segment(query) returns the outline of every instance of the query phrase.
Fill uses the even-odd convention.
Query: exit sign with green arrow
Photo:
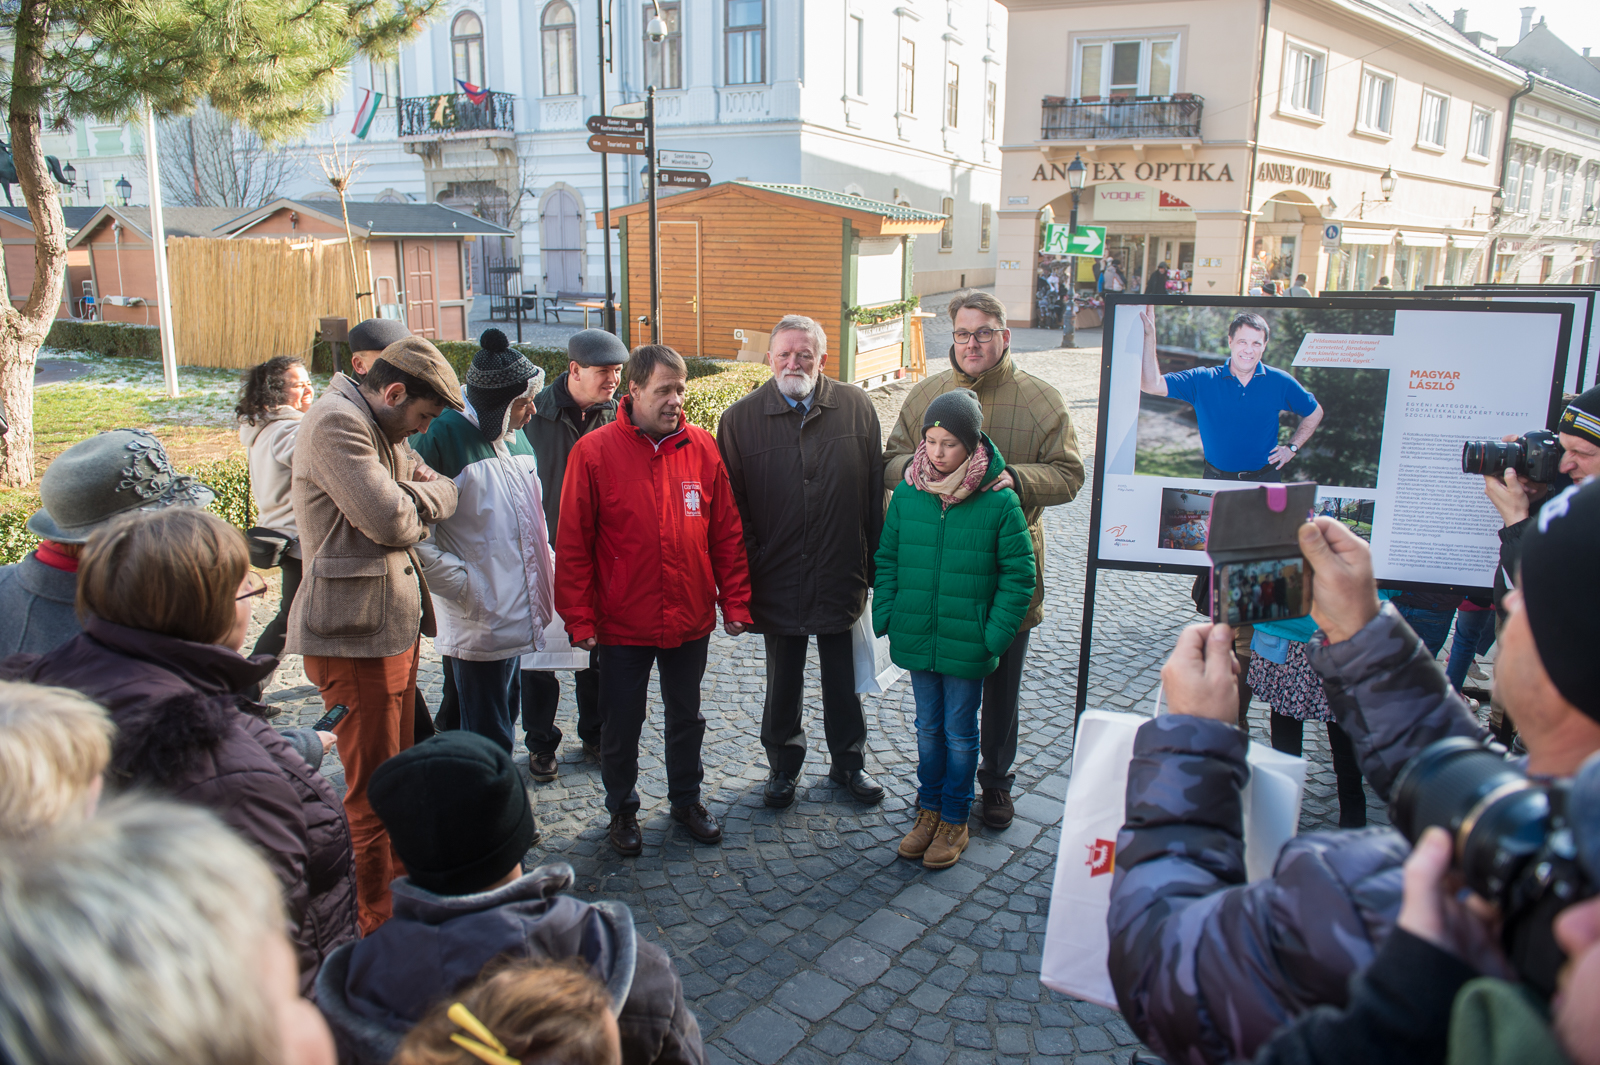
[[[1069,236],[1070,226],[1061,224],[1049,224],[1047,228],[1045,243],[1040,250],[1042,254],[1069,255],[1101,255],[1105,245],[1106,227],[1079,225],[1075,234]]]

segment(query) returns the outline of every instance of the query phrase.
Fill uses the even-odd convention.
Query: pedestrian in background
[[[389,885],[401,869],[382,826],[366,799],[366,785],[377,766],[414,742],[419,634],[436,635],[435,611],[413,547],[457,508],[457,485],[431,471],[403,442],[426,429],[446,406],[464,409],[455,373],[433,344],[413,336],[388,346],[361,383],[340,375],[303,418],[293,460],[292,500],[307,562],[305,585],[291,608],[287,651],[303,655],[306,675],[318,688],[327,709],[343,704],[350,710],[335,727],[346,778],[345,803],[355,850],[362,931],[369,934],[389,917]]]
[[[720,605],[727,634],[736,637],[752,625],[748,569],[741,524],[726,471],[711,434],[688,423],[682,414],[688,367],[676,350],[647,344],[634,350],[627,365],[628,392],[613,423],[583,437],[571,453],[563,491],[557,547],[556,603],[574,647],[599,650],[600,702],[604,709],[601,758],[611,846],[624,857],[638,855],[644,846],[638,823],[638,753],[652,664],[658,667],[665,718],[665,764],[671,815],[700,843],[720,843],[722,828],[701,801],[701,747],[706,726],[699,705],[710,634]]]
[[[258,509],[257,526],[246,535],[252,542],[252,558],[260,568],[280,568],[281,580],[278,612],[259,635],[251,655],[280,655],[285,644],[289,611],[304,573],[291,495],[293,451],[302,415],[309,409],[316,395],[304,362],[296,356],[276,356],[246,371],[235,410],[240,439],[247,450],[250,484]]]
[[[808,644],[815,635],[821,675],[823,727],[830,759],[829,778],[865,804],[881,802],[883,790],[865,770],[866,721],[856,687],[851,628],[866,606],[882,519],[883,475],[880,426],[875,407],[863,390],[842,385],[826,375],[827,352],[825,331],[811,318],[788,314],[773,327],[768,355],[773,378],[722,413],[717,439],[740,515],[750,567],[751,614],[765,644],[766,688],[761,734],[770,770],[763,801],[772,808],[792,805],[806,752],[803,701]]]
[[[358,383],[363,380],[371,366],[391,344],[412,336],[411,332],[404,323],[394,319],[374,318],[360,322],[349,330],[348,341],[350,347],[351,367],[348,375]]]
[[[1013,489],[988,490],[1005,469],[1005,459],[981,429],[984,414],[976,394],[964,388],[934,398],[924,412],[922,441],[893,493],[876,558],[877,576],[873,608],[874,632],[889,637],[894,664],[910,671],[915,696],[918,755],[917,819],[897,851],[902,858],[921,859],[927,869],[953,866],[969,842],[968,822],[978,756],[978,713],[985,677],[993,673],[1023,623],[1035,585],[1033,550],[1022,505]]]
[[[614,397],[629,353],[620,339],[605,330],[585,329],[568,338],[569,367],[534,398],[534,415],[524,430],[537,458],[547,532],[553,548],[557,539],[562,491],[569,456],[580,439],[615,420],[617,403]],[[523,675],[522,712],[530,769],[536,781],[556,780],[558,750],[563,736],[555,722],[560,696],[560,682],[553,671],[526,670]],[[577,711],[576,730],[584,755],[598,762],[601,737],[598,670],[591,650],[588,668],[574,671],[573,682]]]
[[[454,513],[434,526],[432,537],[416,546],[440,620],[434,647],[445,657],[455,679],[462,729],[487,737],[510,754],[521,696],[521,656],[543,648],[545,628],[553,617],[553,567],[534,452],[521,430],[530,418],[543,374],[515,349],[501,330],[491,328],[484,331],[467,377],[464,411],[447,410],[411,442],[414,452],[438,474],[455,482],[459,499]]]
[[[954,328],[950,370],[931,375],[908,392],[885,452],[885,485],[897,485],[922,440],[923,419],[929,404],[939,395],[962,387],[975,392],[982,406],[984,429],[1006,460],[1006,467],[985,491],[1012,488],[1021,500],[1034,547],[1035,581],[1033,597],[1018,633],[984,683],[978,775],[983,820],[990,828],[1003,829],[1011,823],[1014,811],[1010,793],[1016,779],[1011,771],[1019,736],[1019,698],[1030,631],[1043,620],[1045,543],[1042,525],[1043,508],[1071,502],[1084,482],[1084,470],[1072,421],[1059,390],[1017,367],[1010,352],[1005,306],[987,292],[969,292],[954,297],[949,308]]]

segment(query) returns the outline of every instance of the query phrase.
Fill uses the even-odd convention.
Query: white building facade
[[[608,5],[606,96],[607,109],[643,100],[647,84],[657,86],[658,148],[710,154],[709,178],[804,184],[948,214],[946,230],[915,247],[918,293],[991,283],[994,278],[993,221],[1000,183],[999,124],[1004,104],[1006,11],[996,0],[831,0],[662,0],[658,9],[670,32],[658,45],[644,36],[655,3],[613,1]],[[589,150],[586,118],[600,113],[601,30],[596,0],[461,0],[388,65],[358,61],[328,119],[290,149],[304,157],[303,178],[287,194],[309,196],[325,189],[315,156],[340,140],[362,164],[351,197],[440,201],[521,229],[520,247],[483,247],[480,255],[523,257],[523,286],[538,284],[540,292],[602,291],[601,156]],[[643,156],[611,155],[607,182],[613,207],[638,202],[644,195]],[[382,96],[364,139],[350,135],[368,95]],[[465,93],[462,82],[491,94],[480,103]]]

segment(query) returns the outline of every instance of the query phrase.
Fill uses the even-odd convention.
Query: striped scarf
[[[912,461],[907,465],[904,480],[915,488],[940,496],[941,505],[946,510],[974,493],[982,483],[989,466],[989,455],[981,439],[973,452],[961,466],[947,475],[941,474],[926,455],[926,442],[919,443]]]

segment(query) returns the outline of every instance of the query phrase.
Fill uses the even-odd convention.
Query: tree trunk
[[[60,306],[67,258],[65,228],[58,190],[49,174],[41,140],[41,103],[39,91],[48,29],[49,0],[22,0],[14,25],[15,44],[8,115],[13,161],[35,233],[35,274],[31,292],[20,311],[6,298],[0,308],[0,398],[10,430],[0,444],[0,483],[13,487],[26,486],[34,480],[33,379],[36,356]]]

